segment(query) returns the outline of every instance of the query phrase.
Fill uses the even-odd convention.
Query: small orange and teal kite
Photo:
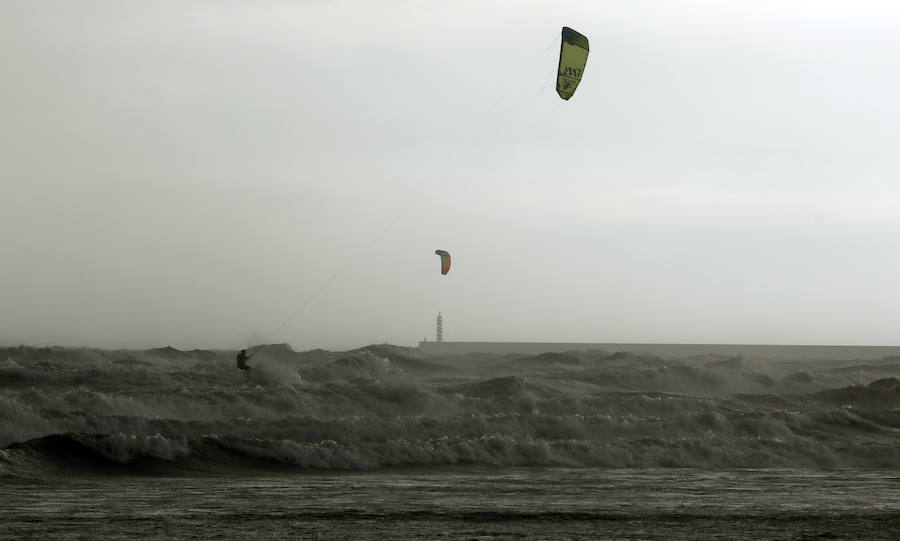
[[[441,274],[446,275],[450,269],[451,261],[451,257],[449,253],[443,250],[435,250],[435,254],[440,256],[441,260]]]

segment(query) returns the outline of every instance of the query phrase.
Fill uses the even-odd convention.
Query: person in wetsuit
[[[254,355],[247,355],[246,350],[242,349],[236,356],[236,364],[238,369],[245,370],[249,370],[251,367],[245,363]]]

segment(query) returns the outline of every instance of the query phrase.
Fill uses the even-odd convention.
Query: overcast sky
[[[434,334],[434,317],[443,312],[447,340],[608,341],[897,345],[900,330],[900,2],[803,1],[383,1],[34,2],[8,0],[0,3],[0,248],[0,343],[135,348],[171,345],[182,349],[239,347],[260,341],[289,342],[296,348],[340,349],[384,341],[408,346]],[[566,103],[554,91],[561,26],[571,26],[590,38],[591,54],[577,94]],[[442,278],[436,248],[451,252],[454,267]]]

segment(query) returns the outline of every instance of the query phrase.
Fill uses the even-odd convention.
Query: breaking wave
[[[0,476],[39,476],[58,470],[88,474],[196,474],[272,468],[366,470],[397,466],[434,466],[464,464],[507,466],[543,465],[645,468],[670,467],[711,468],[895,468],[900,466],[900,385],[897,359],[802,364],[762,359],[700,357],[673,359],[597,351],[532,356],[510,355],[428,356],[414,349],[376,345],[349,352],[295,352],[285,345],[259,348],[249,371],[235,370],[232,351],[181,351],[170,348],[142,351],[10,347],[0,353]]]

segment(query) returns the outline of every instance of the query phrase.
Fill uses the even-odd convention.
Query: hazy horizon
[[[0,88],[0,174],[5,204],[0,217],[0,242],[6,248],[0,275],[0,344],[138,349],[156,347],[227,349],[263,342],[291,344],[295,349],[344,349],[375,343],[410,345],[433,337],[437,311],[444,315],[445,341],[895,345],[900,314],[900,152],[900,77],[892,67],[900,64],[900,5],[887,2],[786,2],[722,3],[699,0],[675,3],[574,1],[559,5],[539,2],[376,3],[372,2],[4,2],[0,7],[4,80]],[[553,90],[561,26],[586,34],[592,47],[582,82],[572,100],[563,102]],[[454,266],[441,277],[435,248],[451,252]]]

